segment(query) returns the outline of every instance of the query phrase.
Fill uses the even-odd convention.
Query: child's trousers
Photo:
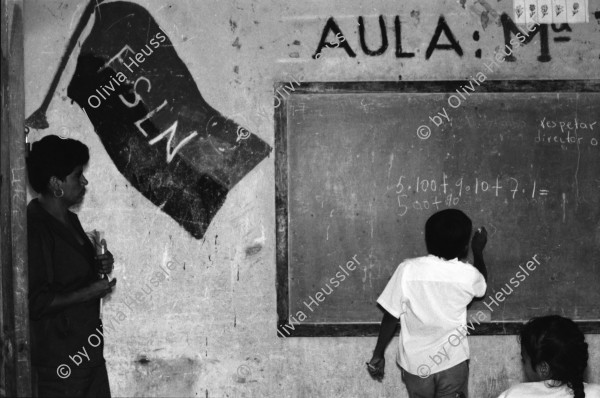
[[[402,378],[406,386],[410,398],[468,398],[468,383],[469,369],[468,360],[446,370],[430,375],[425,378],[409,373],[402,369]]]

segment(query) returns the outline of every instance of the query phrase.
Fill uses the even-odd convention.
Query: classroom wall
[[[68,64],[47,112],[50,129],[30,132],[34,141],[49,132],[78,139],[90,146],[91,160],[85,176],[90,182],[86,199],[77,211],[85,229],[103,230],[115,260],[116,289],[104,306],[106,334],[105,351],[113,396],[203,396],[208,397],[407,396],[395,360],[397,337],[386,352],[387,370],[383,384],[370,380],[365,365],[375,345],[376,338],[281,338],[276,335],[274,164],[273,152],[243,177],[230,191],[201,239],[193,238],[181,225],[146,198],[119,172],[85,114],[67,96],[67,87],[75,69],[78,45]],[[531,42],[515,51],[515,62],[500,62],[490,73],[484,65],[505,45],[501,20],[503,11],[512,16],[511,1],[337,1],[280,2],[276,1],[135,1],[146,8],[168,36],[193,77],[204,99],[215,109],[242,125],[273,148],[273,83],[303,76],[303,81],[326,81],[465,80],[483,70],[490,79],[600,79],[600,0],[591,0],[590,23],[547,28],[547,36],[538,33]],[[25,51],[26,115],[31,114],[41,103],[85,5],[82,1],[25,1]],[[470,337],[471,353],[470,392],[473,397],[493,397],[522,378],[517,336]],[[342,48],[322,49],[319,59],[313,59],[328,18],[333,16],[355,57]],[[591,355],[589,380],[600,384],[600,335],[587,335]],[[358,19],[364,19],[366,43],[374,55],[367,55],[360,45]],[[382,39],[378,19],[381,14],[385,23],[389,47],[377,55]],[[394,21],[398,15],[401,28],[401,49],[397,46]],[[328,41],[335,42],[335,34],[329,34]],[[436,45],[436,27],[441,33]],[[131,296],[141,299],[134,305]]]

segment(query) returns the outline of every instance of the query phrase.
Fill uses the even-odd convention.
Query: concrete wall
[[[105,324],[112,322],[114,330],[107,333],[105,353],[114,396],[203,396],[210,397],[275,396],[296,397],[319,396],[407,396],[395,364],[396,338],[387,350],[388,371],[382,384],[371,380],[364,367],[375,345],[375,338],[277,338],[276,333],[274,166],[272,154],[235,185],[201,241],[192,238],[184,229],[132,188],[114,166],[84,112],[67,98],[66,89],[75,68],[77,48],[62,78],[47,113],[51,129],[32,132],[34,140],[50,132],[79,139],[91,147],[91,160],[86,175],[90,183],[86,199],[78,212],[85,228],[105,231],[109,249],[114,253],[117,288],[105,305]],[[338,81],[466,79],[477,74],[504,43],[499,17],[503,11],[512,16],[511,1],[396,1],[317,1],[293,2],[233,0],[175,1],[138,1],[151,12],[187,65],[206,101],[221,112],[250,127],[255,134],[274,146],[272,84],[304,73],[306,81]],[[590,23],[571,26],[572,31],[549,32],[549,62],[541,62],[540,34],[516,52],[517,62],[501,63],[488,79],[600,79],[600,22],[592,12],[600,10],[600,0],[591,0]],[[40,105],[73,30],[85,6],[85,1],[26,1],[25,12],[26,115],[30,114]],[[470,337],[471,355],[470,391],[473,397],[493,397],[522,378],[519,348],[515,336]],[[327,19],[333,15],[357,57],[351,59],[343,49],[325,49],[320,59],[312,59]],[[429,59],[425,58],[441,14],[464,52],[461,57],[455,50],[434,50]],[[357,18],[362,15],[366,22],[367,41],[374,50],[382,40],[377,23],[379,15],[385,16],[389,46],[381,56],[368,56],[360,49]],[[600,382],[600,335],[590,335],[590,381]],[[397,14],[402,22],[402,51],[416,53],[412,58],[396,58],[393,22]],[[177,265],[156,287],[148,281],[171,260]],[[128,308],[124,303],[137,292],[143,303]],[[269,110],[268,118],[257,114],[257,106]],[[558,36],[568,37],[569,41],[553,41]],[[443,33],[439,44],[449,43]]]

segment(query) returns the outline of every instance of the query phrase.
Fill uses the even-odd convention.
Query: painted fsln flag
[[[68,88],[68,95],[84,109],[116,167],[139,192],[175,220],[197,239],[202,238],[212,219],[223,203],[229,190],[270,153],[271,147],[259,138],[212,108],[203,98],[191,74],[174,49],[171,42],[146,9],[138,5],[126,2],[112,2],[96,6],[94,26],[82,45],[75,72]]]

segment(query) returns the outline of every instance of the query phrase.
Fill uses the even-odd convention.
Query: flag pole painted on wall
[[[69,59],[78,41],[81,34],[88,23],[94,11],[95,7],[105,0],[90,0],[79,21],[67,45],[65,52],[62,57],[56,72],[51,82],[50,87],[45,96],[41,106],[28,117],[25,121],[25,126],[36,129],[45,129],[49,127],[47,120],[46,113]]]

